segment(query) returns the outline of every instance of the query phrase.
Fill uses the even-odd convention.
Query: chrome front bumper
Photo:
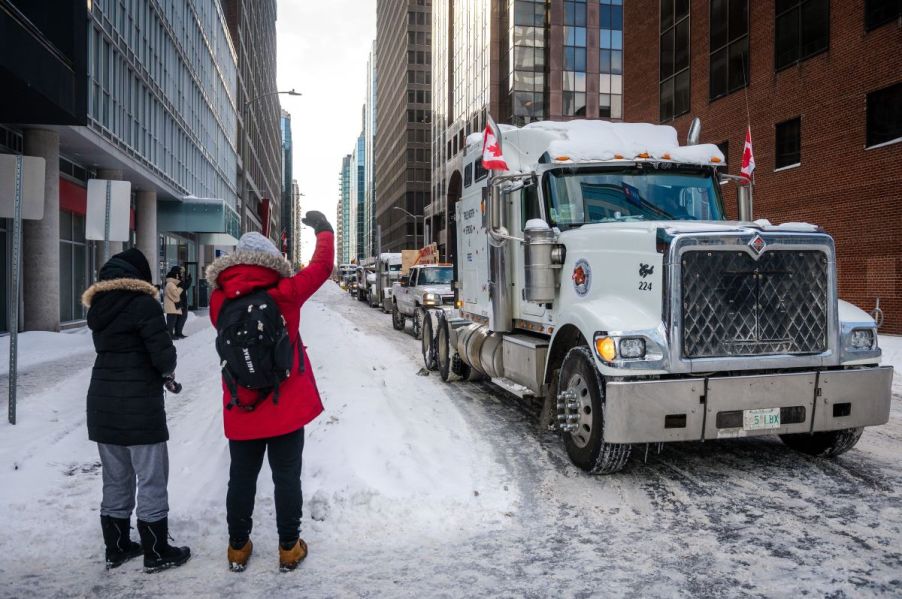
[[[606,383],[604,440],[613,443],[639,443],[705,440],[774,434],[817,432],[885,424],[889,418],[893,367],[885,366],[858,369],[745,376],[695,378],[651,381],[610,381]],[[743,410],[781,408],[781,424],[779,428],[747,430],[743,427]]]

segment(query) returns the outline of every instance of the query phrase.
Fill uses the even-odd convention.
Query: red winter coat
[[[207,270],[207,279],[214,289],[210,303],[210,317],[214,327],[224,302],[228,299],[246,295],[256,290],[267,289],[277,304],[286,321],[287,330],[296,352],[302,351],[306,370],[300,374],[297,352],[293,361],[295,365],[290,376],[281,383],[278,404],[273,402],[271,396],[257,405],[256,409],[250,412],[240,409],[224,410],[224,435],[231,440],[246,440],[273,437],[293,432],[308,424],[322,412],[323,408],[306,351],[299,342],[300,307],[328,278],[332,272],[333,252],[333,234],[329,232],[318,233],[315,252],[309,265],[295,275],[286,259],[261,252],[238,252],[215,260]],[[257,392],[238,386],[239,402],[252,403],[258,397]],[[223,381],[223,406],[227,405],[232,397]]]

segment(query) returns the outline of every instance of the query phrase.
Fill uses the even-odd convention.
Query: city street
[[[0,597],[185,597],[256,596],[357,597],[822,596],[841,597],[898,596],[902,591],[902,388],[897,375],[890,423],[867,430],[856,448],[835,460],[814,459],[789,450],[775,438],[666,445],[661,452],[637,450],[622,474],[590,477],[572,466],[556,436],[539,432],[518,399],[487,383],[443,383],[435,373],[422,377],[418,341],[392,329],[390,317],[355,300],[329,281],[302,310],[302,331],[327,409],[307,430],[303,479],[305,495],[303,535],[311,552],[297,573],[278,573],[272,492],[267,466],[260,477],[254,534],[255,554],[245,573],[227,571],[224,502],[229,453],[222,433],[220,394],[212,329],[203,317],[188,322],[188,339],[178,342],[181,395],[169,396],[171,533],[177,544],[190,544],[194,557],[183,567],[152,576],[141,574],[139,560],[106,572],[96,516],[101,494],[100,463],[84,427],[84,398],[94,354],[86,331],[56,334],[67,348],[43,360],[26,346],[19,425],[0,424],[0,525],[7,550],[0,564]]]

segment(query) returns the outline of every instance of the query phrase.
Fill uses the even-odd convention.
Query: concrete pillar
[[[59,233],[59,135],[56,131],[29,129],[24,131],[24,155],[45,158],[44,209],[43,220],[23,220],[23,267],[24,330],[60,331],[60,256]]]
[[[97,175],[98,179],[111,180],[125,180],[122,169],[99,169]],[[113,241],[110,244],[110,256],[114,255],[123,251],[123,242]],[[99,247],[98,252],[99,257],[97,263],[101,267],[103,263],[103,243],[101,240],[98,244]]]
[[[150,265],[153,276],[153,282],[158,283],[160,278],[159,271],[157,218],[157,193],[153,191],[138,191],[136,195],[136,246],[146,257]]]

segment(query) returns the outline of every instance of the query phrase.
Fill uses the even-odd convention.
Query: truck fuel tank
[[[549,303],[554,301],[556,288],[555,279],[555,269],[560,267],[554,259],[554,254],[559,252],[556,245],[554,232],[542,219],[534,219],[527,222],[524,232],[525,244],[525,287],[524,291],[526,300],[535,303]]]

